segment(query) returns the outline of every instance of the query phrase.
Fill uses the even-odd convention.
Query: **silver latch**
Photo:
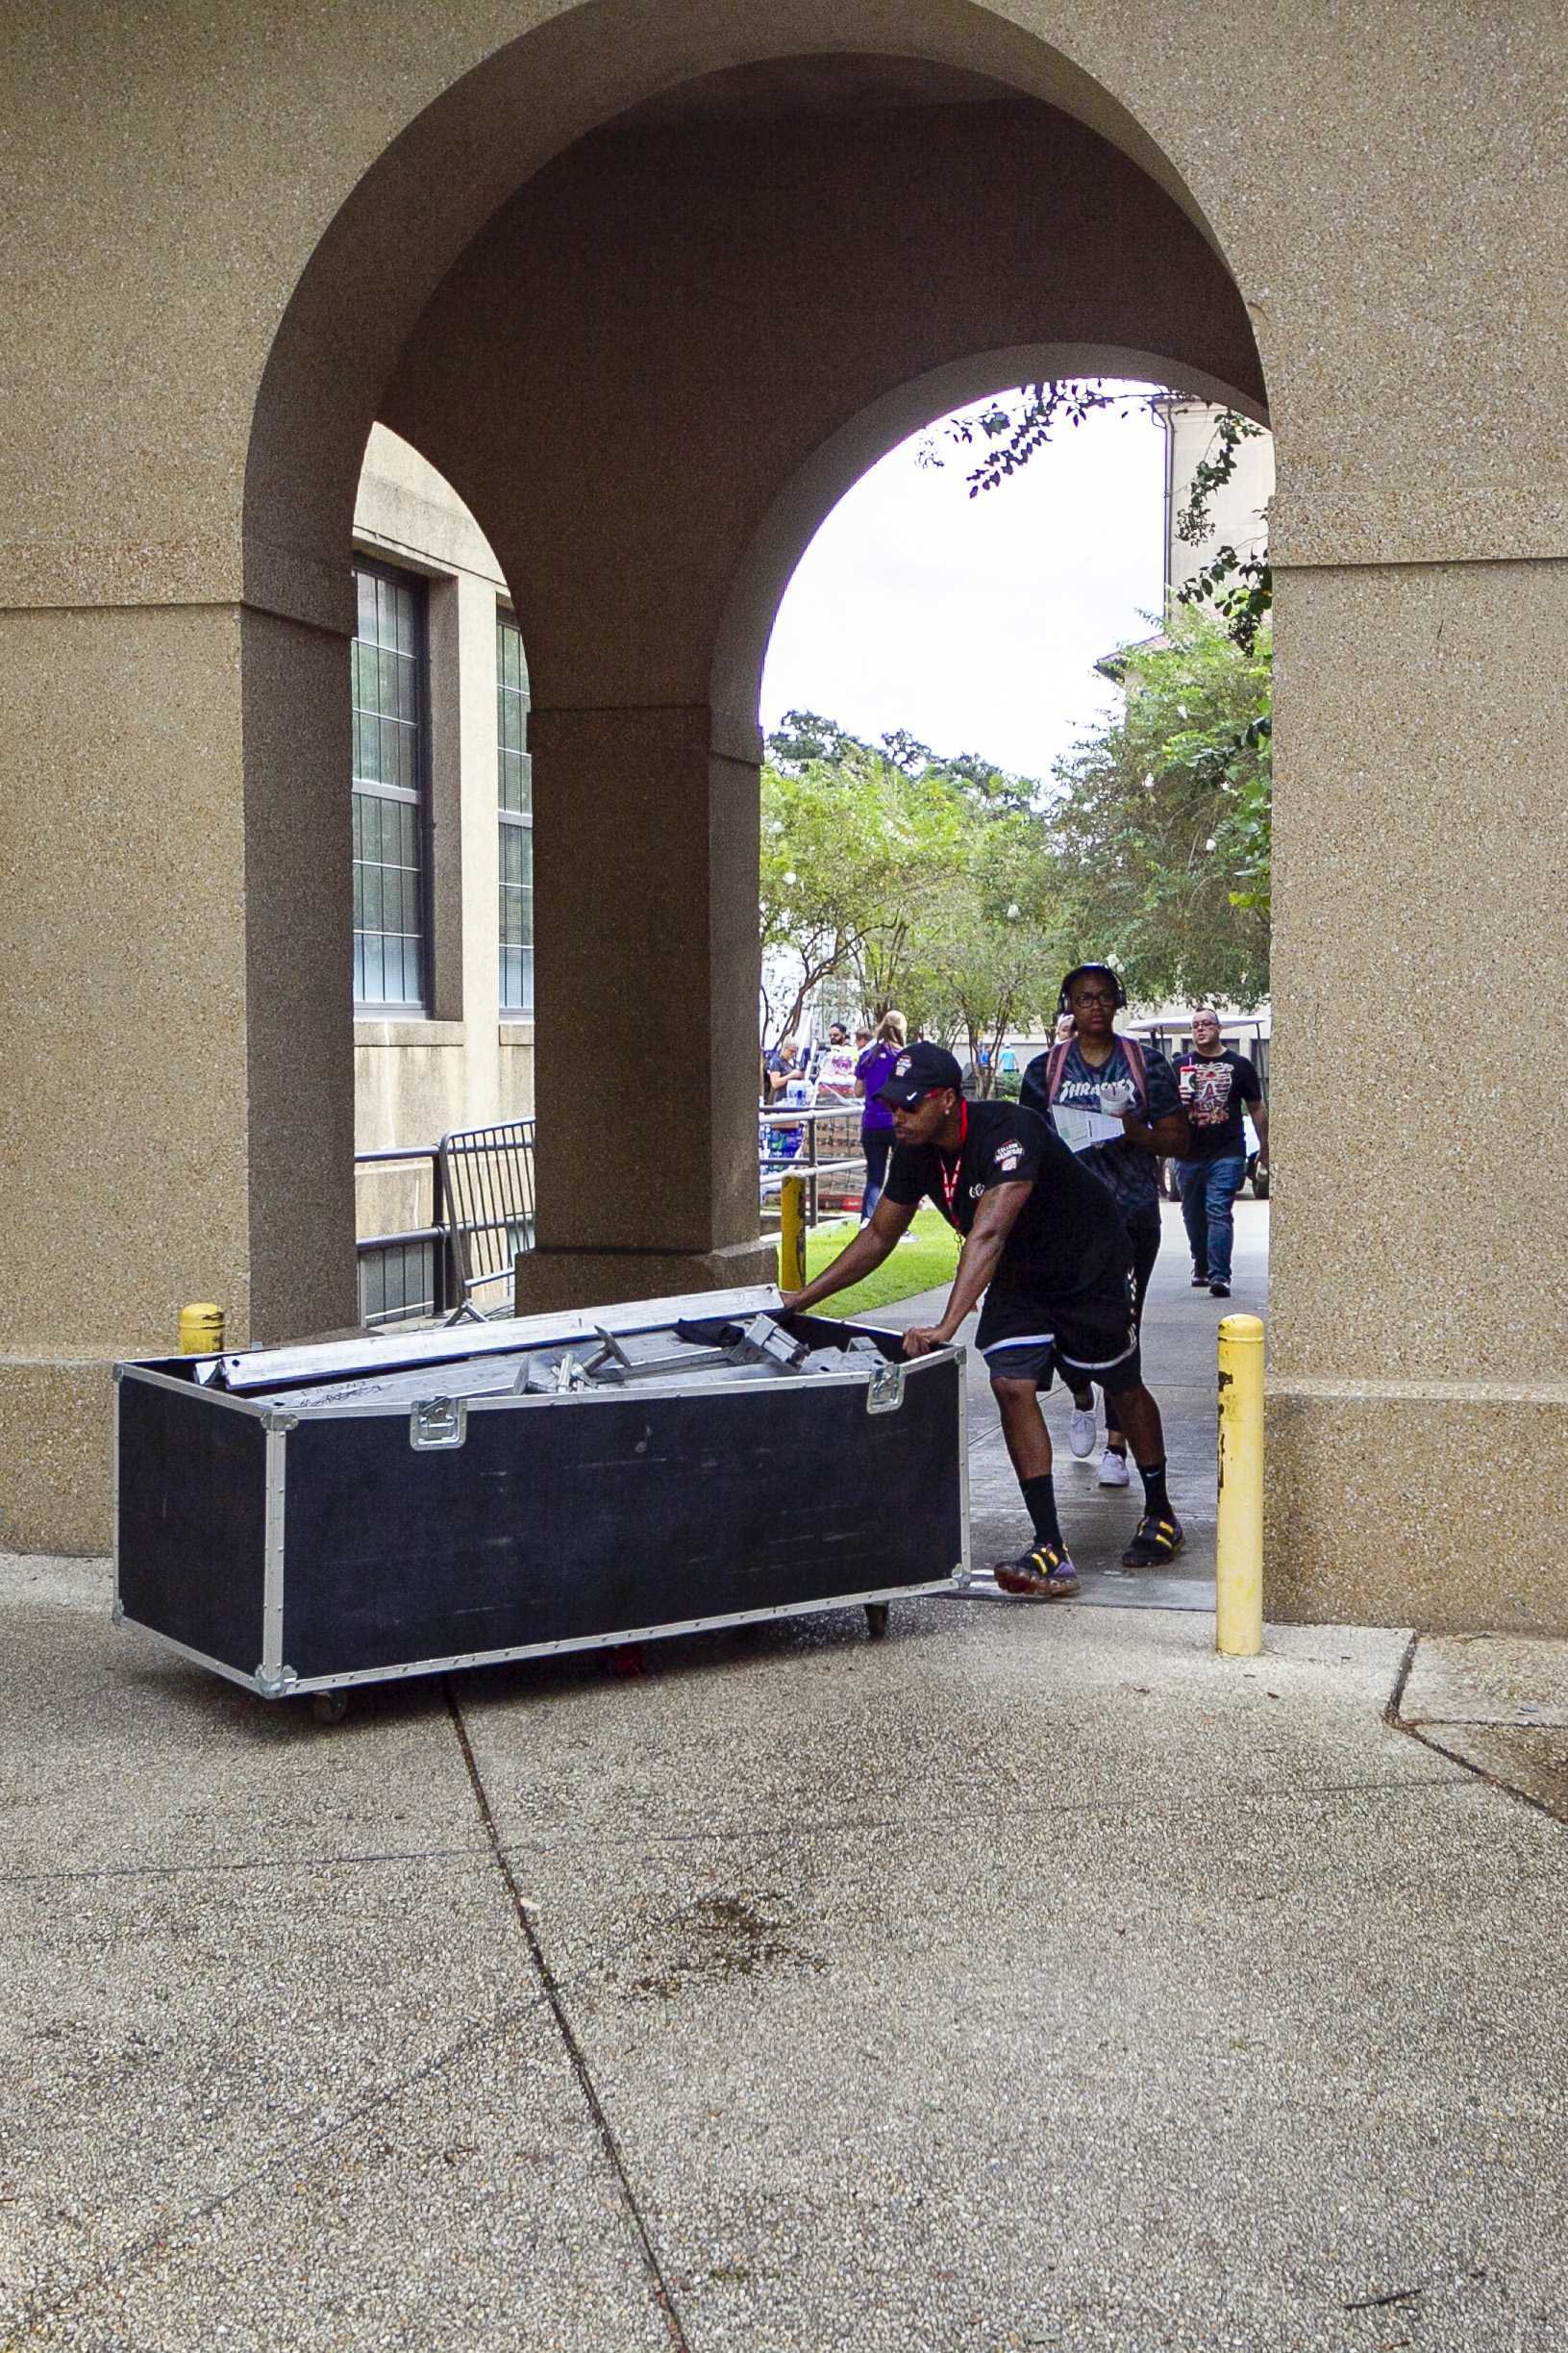
[[[906,1367],[903,1363],[894,1361],[885,1363],[869,1378],[865,1408],[868,1414],[889,1413],[899,1410],[903,1402]]]
[[[415,1450],[454,1449],[464,1445],[466,1435],[467,1399],[437,1396],[416,1402],[411,1409],[410,1419],[410,1444]]]

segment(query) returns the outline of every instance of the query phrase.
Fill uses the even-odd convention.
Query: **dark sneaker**
[[[1227,1298],[1231,1296],[1231,1286],[1229,1282],[1221,1280],[1216,1280],[1209,1283],[1208,1289],[1211,1297],[1218,1298]]]
[[[996,1564],[992,1572],[1001,1590],[1029,1600],[1045,1601],[1074,1596],[1080,1589],[1077,1571],[1066,1552],[1040,1541],[1032,1550],[1014,1561]]]
[[[1191,1287],[1195,1289],[1202,1289],[1207,1288],[1209,1282],[1209,1277],[1207,1271],[1194,1268],[1191,1278]]]
[[[1133,1539],[1122,1556],[1122,1566],[1129,1568],[1148,1567],[1161,1564],[1173,1558],[1184,1540],[1184,1531],[1173,1513],[1158,1514],[1147,1513],[1141,1517]]]

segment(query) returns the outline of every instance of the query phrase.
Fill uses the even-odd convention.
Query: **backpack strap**
[[[1148,1102],[1148,1091],[1145,1058],[1141,1042],[1130,1035],[1121,1035],[1118,1039],[1139,1091],[1142,1107],[1146,1110]]]
[[[1055,1043],[1050,1050],[1047,1067],[1047,1100],[1050,1105],[1055,1103],[1060,1087],[1070,1043]]]

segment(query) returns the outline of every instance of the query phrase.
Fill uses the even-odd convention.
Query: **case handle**
[[[447,1450],[462,1447],[466,1437],[467,1402],[466,1398],[434,1397],[414,1403],[410,1414],[410,1445],[414,1450]]]

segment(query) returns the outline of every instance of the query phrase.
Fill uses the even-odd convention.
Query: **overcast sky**
[[[1119,642],[1147,634],[1162,588],[1163,434],[1146,413],[1099,415],[1058,437],[1005,486],[969,498],[967,453],[958,449],[939,472],[916,463],[919,436],[891,452],[842,499],[811,542],[781,606],[764,670],[761,723],[770,731],[788,708],[812,709],[871,741],[902,726],[940,753],[980,752],[1006,768],[1041,777],[1107,705],[1111,692],[1091,664]]]

